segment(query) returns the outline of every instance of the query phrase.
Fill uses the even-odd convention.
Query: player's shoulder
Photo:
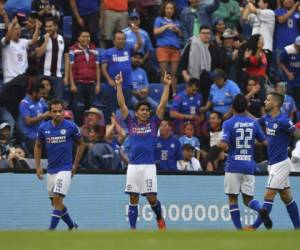
[[[44,121],[40,124],[39,129],[42,130],[48,130],[51,126],[51,120],[47,120],[49,121]]]
[[[69,128],[78,128],[78,126],[72,121],[64,119],[63,124],[64,127]]]

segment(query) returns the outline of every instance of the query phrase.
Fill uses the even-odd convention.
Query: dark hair
[[[255,34],[251,36],[246,44],[246,48],[249,49],[251,49],[252,53],[252,55],[255,55],[257,51],[257,46],[259,39],[262,36],[259,34]]]
[[[210,30],[212,30],[211,26],[207,25],[201,25],[199,29],[200,33],[203,29],[208,30],[212,31]]]
[[[52,80],[51,81],[50,77],[46,76],[42,76],[44,77],[40,78],[39,82],[42,84],[42,82],[46,80],[47,81],[49,82],[51,86],[53,85]]]
[[[242,113],[246,111],[248,106],[248,101],[244,95],[242,94],[237,94],[234,99],[233,102],[233,109],[238,113]]]
[[[125,33],[123,31],[119,30],[118,30],[114,32],[113,36],[113,40],[115,40],[116,33],[117,34],[121,34],[125,35]]]
[[[53,22],[55,26],[56,25],[57,26],[58,25],[58,21],[57,18],[50,16],[52,17],[48,17],[44,20],[44,24],[46,24],[48,22]]]
[[[78,39],[80,37],[82,33],[90,33],[88,34],[92,33],[87,29],[80,29],[77,37]]]
[[[194,148],[191,144],[187,143],[182,146],[182,150],[194,150]]]
[[[44,88],[44,86],[39,82],[34,82],[28,89],[28,91],[27,89],[28,94],[38,93],[40,90]]]
[[[62,100],[58,99],[52,99],[49,104],[49,108],[50,112],[51,110],[52,105],[56,105],[60,104],[64,110],[64,102]]]
[[[284,97],[283,95],[276,92],[271,92],[267,94],[270,95],[271,95],[279,105],[280,108],[283,104],[284,102]]]
[[[223,120],[223,116],[222,113],[221,113],[217,111],[211,111],[209,115],[210,116],[212,114],[216,114],[219,119],[222,120]]]
[[[148,107],[150,111],[151,109],[151,104],[147,101],[141,101],[137,103],[134,108],[134,111],[137,112],[140,107],[144,105]]]
[[[161,6],[160,12],[160,16],[163,17],[165,16],[165,9],[167,4],[172,4],[174,9],[174,12],[171,18],[172,19],[174,20],[176,17],[177,10],[176,5],[174,2],[170,1],[165,1]]]
[[[200,86],[200,80],[196,78],[190,78],[190,80],[185,84],[190,87],[192,86],[195,85],[198,87]]]

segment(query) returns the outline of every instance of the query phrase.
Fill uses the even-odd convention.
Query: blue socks
[[[240,217],[240,211],[238,205],[239,204],[233,204],[229,206],[231,218],[235,227],[239,230],[243,228],[242,227]]]
[[[292,199],[287,205],[286,203],[286,207],[293,224],[295,229],[300,228],[299,214],[298,207],[295,201],[295,200]]]
[[[138,205],[136,204],[134,205],[130,204],[129,207],[128,212],[128,216],[131,229],[135,229],[136,228],[136,224],[138,215]]]
[[[273,204],[273,200],[265,200],[263,205],[262,207],[266,208],[267,212],[270,214]],[[262,224],[262,221],[259,215],[256,220],[252,226],[253,227],[256,229]]]
[[[74,223],[69,214],[68,213],[67,207],[63,207],[65,208],[63,209],[61,219],[67,224],[70,229],[72,229],[74,227]]]
[[[258,212],[261,208],[261,206],[259,202],[257,200],[253,199],[248,203],[248,207]]]
[[[156,220],[160,220],[162,218],[161,205],[160,201],[158,199],[156,203],[156,204],[152,206],[151,207],[154,212],[156,215]]]
[[[51,221],[50,223],[49,230],[55,230],[63,213],[62,211],[58,210],[53,210],[51,217]]]

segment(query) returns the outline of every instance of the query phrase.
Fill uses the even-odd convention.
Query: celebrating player
[[[258,123],[252,118],[248,116],[246,112],[248,105],[247,99],[242,94],[237,94],[233,102],[233,110],[235,115],[223,123],[223,136],[222,141],[217,145],[224,150],[229,149],[228,156],[226,164],[224,184],[225,192],[228,196],[230,213],[233,223],[237,230],[241,230],[242,228],[240,216],[240,211],[238,205],[238,196],[240,192],[242,193],[244,204],[250,208],[258,212],[263,220],[265,227],[269,229],[272,228],[272,222],[269,217],[266,208],[261,207],[258,201],[253,198],[254,194],[255,179],[254,174],[256,164],[254,160],[254,151],[255,139],[261,142],[265,142],[265,136]]]
[[[292,135],[299,139],[300,137],[300,132],[286,116],[280,113],[280,109],[284,101],[284,97],[280,94],[273,92],[268,94],[265,103],[265,109],[268,114],[258,121],[261,125],[266,127],[266,131],[268,146],[268,170],[269,174],[268,178],[263,207],[267,209],[268,213],[271,212],[273,201],[277,193],[279,193],[281,200],[285,203],[287,210],[295,229],[300,227],[298,206],[292,196],[289,180],[289,176],[292,163],[288,157],[288,150],[289,136]],[[252,226],[255,229],[259,227],[261,223],[261,219],[259,216],[256,221]]]
[[[35,145],[34,154],[36,169],[36,175],[41,181],[43,178],[43,171],[41,167],[40,162],[42,152],[43,144],[45,144],[47,152],[48,158],[47,189],[54,209],[51,216],[51,222],[48,230],[55,230],[59,222],[60,218],[68,225],[69,229],[77,228],[77,224],[73,222],[68,213],[67,207],[63,203],[63,199],[67,193],[71,182],[71,178],[75,173],[80,159],[83,153],[84,145],[80,135],[80,130],[74,123],[63,118],[63,102],[59,100],[51,100],[50,107],[51,120],[45,122],[39,127],[37,140]],[[77,150],[74,161],[72,168],[73,154],[73,146],[75,142],[77,145]]]
[[[165,72],[163,77],[164,85],[164,90],[159,104],[156,111],[156,115],[150,118],[150,104],[147,102],[139,102],[135,108],[135,116],[131,116],[125,103],[122,87],[122,73],[118,74],[115,79],[117,90],[117,97],[122,116],[127,126],[130,139],[130,148],[131,152],[127,172],[127,178],[125,192],[130,195],[130,202],[128,214],[131,229],[136,229],[136,223],[138,215],[138,210],[139,194],[145,195],[152,209],[156,215],[157,223],[160,230],[165,229],[166,225],[161,213],[161,205],[157,197],[157,182],[155,160],[155,153],[154,155],[157,134],[158,124],[163,117],[169,94],[169,89],[172,81],[170,74]]]

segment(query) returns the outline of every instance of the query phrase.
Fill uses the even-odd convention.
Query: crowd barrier
[[[158,190],[164,216],[169,229],[193,229],[233,229],[227,203],[227,199],[223,192],[223,175],[210,175],[196,174],[186,175],[176,173],[178,175],[158,175]],[[87,230],[103,230],[128,229],[128,220],[127,216],[128,196],[123,192],[126,178],[123,171],[116,172],[108,171],[97,171],[82,171],[83,174],[78,174],[73,178],[71,187],[65,201],[73,218],[79,225],[80,229]],[[30,174],[22,170],[14,170],[9,173],[5,170],[1,170],[0,177],[0,199],[1,203],[0,222],[0,230],[43,230],[48,227],[51,211],[50,202],[47,197],[46,182],[38,180],[31,169]],[[292,229],[292,224],[289,218],[285,207],[277,196],[271,215],[274,222],[274,229]],[[138,229],[156,229],[155,217],[145,199],[141,197],[139,209]],[[255,212],[243,206],[241,201],[240,203],[242,224],[247,225],[252,223],[256,217]],[[256,198],[262,202],[267,176],[256,176]],[[294,191],[294,198],[300,205],[300,181],[299,176],[291,176],[291,185]],[[59,229],[66,229],[64,223],[60,222]]]

